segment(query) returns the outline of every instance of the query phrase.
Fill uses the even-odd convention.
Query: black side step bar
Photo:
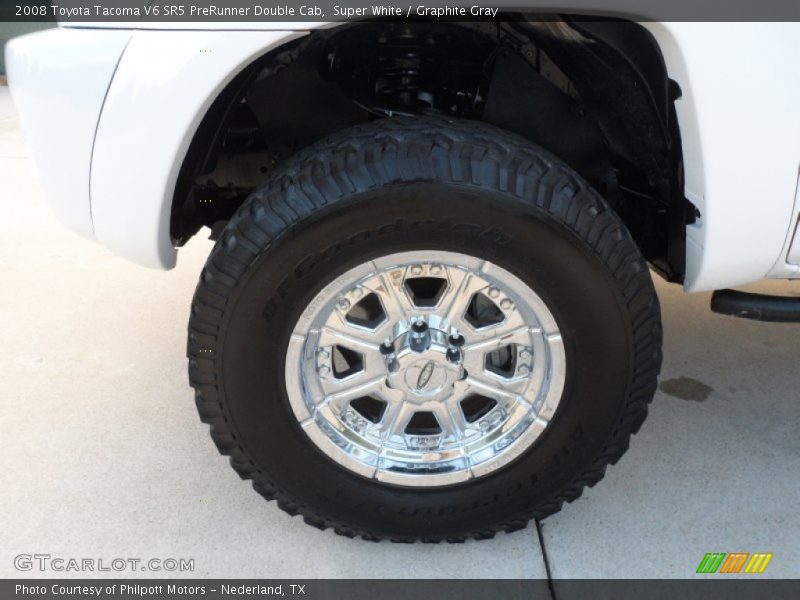
[[[778,322],[800,322],[800,297],[794,297],[774,296],[750,293],[727,289],[714,291],[711,301],[711,310],[717,313],[761,321]]]

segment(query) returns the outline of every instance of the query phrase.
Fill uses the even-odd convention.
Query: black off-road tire
[[[620,219],[585,181],[557,158],[522,138],[480,123],[421,118],[383,119],[335,134],[290,158],[243,205],[224,229],[204,268],[192,304],[188,341],[189,375],[201,419],[210,426],[212,439],[243,479],[250,479],[258,493],[319,529],[331,527],[340,535],[399,541],[453,541],[489,538],[499,531],[513,531],[553,513],[601,479],[608,464],[616,463],[641,425],[655,391],[661,359],[661,328],[659,306],[647,265]],[[553,312],[563,336],[567,369],[566,383],[558,411],[540,439],[520,457],[496,472],[461,484],[431,488],[412,488],[378,483],[341,468],[311,443],[294,418],[283,381],[285,350],[293,324],[319,289],[339,274],[371,257],[418,249],[452,250],[484,258],[509,270],[535,290]]]

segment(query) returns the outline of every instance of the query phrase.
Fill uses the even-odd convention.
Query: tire
[[[564,163],[524,139],[480,123],[421,118],[397,118],[376,121],[335,134],[289,159],[246,201],[224,229],[203,270],[192,304],[188,341],[189,375],[198,410],[220,452],[230,457],[231,466],[264,497],[316,527],[371,540],[452,542],[493,537],[497,531],[511,532],[555,512],[602,478],[608,464],[616,463],[643,422],[656,387],[661,358],[661,329],[659,305],[646,263],[622,222],[595,191]],[[330,283],[369,259],[422,251],[437,256],[470,256],[489,262],[525,285],[546,305],[560,332],[550,337],[563,344],[563,387],[556,396],[557,408],[536,439],[511,459],[492,446],[505,463],[471,479],[426,486],[425,471],[409,485],[401,479],[379,480],[347,468],[300,426],[298,400],[287,392],[291,334]],[[415,385],[429,385],[421,373]],[[429,438],[409,436],[417,444]]]

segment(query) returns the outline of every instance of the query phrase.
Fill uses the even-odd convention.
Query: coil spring
[[[378,97],[391,104],[407,107],[417,107],[421,105],[432,105],[433,99],[425,88],[426,82],[430,80],[434,67],[433,48],[435,42],[432,36],[428,35],[423,38],[407,28],[393,35],[382,33],[378,41],[382,49],[375,76],[375,91]]]

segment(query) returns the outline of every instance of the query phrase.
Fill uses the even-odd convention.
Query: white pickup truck
[[[726,289],[767,278],[800,278],[797,187],[800,158],[800,26],[796,23],[671,23],[552,15],[538,21],[500,14],[492,21],[403,20],[343,23],[85,24],[19,37],[6,47],[9,82],[32,156],[55,211],[72,228],[147,267],[171,269],[180,247],[205,226],[216,241],[192,299],[188,338],[189,375],[199,413],[220,450],[259,493],[314,526],[368,539],[459,541],[517,529],[575,499],[621,457],[648,412],[661,362],[661,321],[651,271],[693,292],[714,290],[713,310],[773,321],[800,321],[800,300],[752,295]]]

